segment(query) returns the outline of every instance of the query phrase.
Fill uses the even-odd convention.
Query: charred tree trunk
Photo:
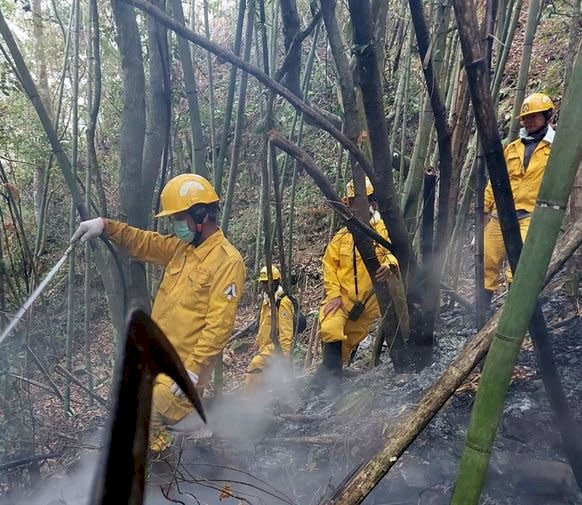
[[[500,139],[497,129],[492,99],[488,87],[488,71],[486,59],[483,58],[480,41],[474,37],[479,32],[472,2],[453,0],[469,84],[478,131],[481,137],[500,222],[501,229],[511,269],[515,272],[521,251],[522,241]],[[568,409],[566,399],[556,370],[544,317],[538,301],[533,309],[529,329],[538,353],[538,365],[563,439],[565,451],[578,482],[582,484],[582,447],[576,436],[576,425]],[[468,502],[456,501],[463,504]]]
[[[300,32],[300,22],[297,10],[296,0],[280,0],[281,9],[281,17],[283,24],[283,30],[286,53],[286,74],[283,80],[283,84],[287,86],[295,95],[302,97],[300,80],[301,66],[301,44],[297,45],[293,44],[294,40]]]
[[[436,179],[436,175],[433,170],[428,169],[425,173],[423,188],[423,208],[422,217],[421,240],[421,251],[423,262],[430,260],[433,254],[434,232],[434,213],[435,201]]]
[[[423,346],[432,347],[434,328],[440,305],[440,285],[442,266],[445,250],[451,233],[451,224],[448,216],[452,166],[453,162],[450,131],[438,81],[438,74],[433,67],[432,56],[429,52],[430,37],[424,14],[423,3],[419,0],[409,0],[410,9],[416,34],[418,48],[425,78],[425,82],[433,113],[439,153],[439,186],[438,213],[436,230],[436,244],[430,255],[424,258],[423,271],[427,286],[423,291],[424,295],[422,303],[423,321],[421,333],[418,337]],[[447,20],[448,16],[441,16]]]
[[[406,274],[412,265],[412,253],[405,224],[397,201],[392,174],[392,156],[390,151],[388,129],[384,112],[382,82],[375,49],[372,37],[372,21],[369,0],[349,0],[349,8],[352,22],[355,53],[358,65],[360,84],[367,122],[375,176],[373,181],[381,215],[390,230],[395,255],[399,260],[402,271]]]
[[[121,59],[123,87],[123,107],[119,137],[120,166],[119,171],[119,192],[121,196],[119,212],[121,219],[131,225],[144,228],[146,221],[146,212],[143,200],[142,169],[144,142],[146,128],[145,105],[145,80],[140,38],[134,9],[121,0],[112,0],[113,13],[117,30],[117,38]],[[139,306],[148,307],[146,279],[144,263],[128,259],[128,295],[130,300],[135,300]]]

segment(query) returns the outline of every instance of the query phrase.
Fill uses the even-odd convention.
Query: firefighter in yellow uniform
[[[260,270],[259,281],[263,290],[263,298],[259,320],[257,339],[257,352],[250,361],[245,378],[245,384],[250,387],[257,385],[271,357],[275,352],[275,347],[271,335],[271,314],[272,308],[270,303],[267,267],[265,266]],[[294,326],[294,308],[292,300],[286,295],[280,283],[281,275],[278,267],[272,266],[272,286],[277,314],[277,337],[283,356],[289,356],[292,350]]]
[[[231,334],[246,275],[242,257],[235,247],[230,244],[217,224],[219,198],[211,184],[203,177],[193,174],[182,174],[170,180],[163,189],[161,196],[162,211],[155,217],[169,216],[172,220],[174,235],[165,235],[132,227],[120,222],[99,218],[82,222],[71,239],[84,241],[104,234],[109,239],[125,248],[130,255],[144,261],[164,266],[164,275],[152,308],[152,318],[164,332],[177,351],[193,383],[201,390],[207,384],[216,360]],[[171,445],[172,439],[166,427],[175,424],[192,411],[192,407],[179,388],[168,376],[159,375],[154,386],[150,440],[151,451],[159,452]]]
[[[555,132],[549,123],[553,114],[554,104],[548,96],[542,93],[534,93],[525,98],[521,107],[519,117],[523,126],[520,131],[520,138],[507,145],[503,150],[520,227],[522,239],[525,239],[550,153]],[[489,301],[498,287],[500,271],[506,257],[506,253],[490,181],[486,186],[484,200],[484,211],[489,220],[484,231],[484,287]],[[508,268],[506,275],[507,281],[511,283],[511,273]]]
[[[323,345],[323,363],[316,374],[341,377],[343,363],[348,363],[352,352],[367,335],[372,324],[378,317],[380,313],[371,278],[355,245],[353,237],[346,227],[342,227],[334,236],[326,248],[323,259],[323,280],[325,292],[319,315],[320,335]],[[379,282],[386,282],[391,275],[398,271],[398,260],[382,246],[376,245],[376,252],[380,265],[375,276]],[[388,239],[388,233],[385,225],[376,209],[373,186],[366,176],[366,193],[369,201],[370,217],[370,224],[379,235]],[[354,184],[351,180],[346,187],[346,194],[350,207],[355,199]],[[356,320],[354,307],[358,302],[365,305]]]

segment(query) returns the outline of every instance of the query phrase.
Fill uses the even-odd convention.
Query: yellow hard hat
[[[550,97],[543,93],[534,93],[525,98],[521,106],[520,113],[517,117],[520,118],[527,115],[537,113],[548,111],[554,109],[554,105]]]
[[[263,266],[260,271],[259,278],[258,280],[262,282],[263,281],[268,281],[267,267]],[[281,274],[279,270],[274,264],[271,268],[272,268],[272,279],[275,280],[280,280],[281,278]]]
[[[353,179],[347,183],[346,188],[346,196],[349,198],[354,198],[355,196],[355,192]],[[370,196],[374,193],[374,189],[368,177],[366,176],[365,180],[366,190],[366,196]]]
[[[207,179],[199,175],[190,173],[186,173],[177,176],[168,181],[161,193],[161,211],[155,217],[163,217],[186,211],[195,204],[208,204],[218,202],[219,198],[214,188]]]

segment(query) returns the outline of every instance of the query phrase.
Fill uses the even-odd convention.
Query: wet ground
[[[334,490],[358,466],[381,447],[396,421],[405,412],[409,412],[456,354],[475,333],[474,322],[460,307],[447,307],[443,312],[434,364],[419,375],[396,374],[388,362],[371,371],[366,369],[367,351],[362,345],[350,376],[344,379],[341,393],[306,397],[303,392],[306,380],[297,378],[278,386],[275,392],[262,391],[251,397],[234,394],[211,410],[212,434],[192,419],[181,427],[189,432],[182,442],[181,451],[175,450],[153,464],[149,504],[164,502],[163,495],[185,503],[207,503],[234,502],[315,504]],[[566,462],[561,442],[536,365],[535,354],[530,339],[526,338],[509,391],[504,413],[495,443],[486,484],[480,503],[494,505],[537,505],[582,504],[582,499],[570,468]],[[479,375],[475,372],[444,407],[365,501],[368,505],[443,505],[449,503]],[[577,308],[562,289],[557,289],[544,306],[551,331],[556,361],[568,400],[578,422],[582,423],[582,322],[577,316]]]
[[[305,394],[308,377],[294,377],[283,362],[274,367],[268,380],[269,387],[249,395],[235,391],[208,405],[209,427],[204,427],[194,415],[178,425],[178,443],[150,464],[147,505],[178,503],[198,505],[281,504],[314,505],[330,495],[358,466],[376,452],[384,443],[398,419],[413,408],[460,350],[475,334],[474,321],[462,308],[452,305],[443,308],[433,365],[419,374],[396,374],[388,360],[371,371],[367,366],[369,349],[362,344],[339,393]],[[562,446],[539,374],[531,341],[526,337],[508,395],[503,417],[495,443],[486,484],[480,503],[491,505],[535,505],[582,504],[582,500],[571,470],[566,462]],[[446,404],[364,502],[369,505],[443,505],[449,503],[479,376],[475,372]],[[576,304],[559,282],[544,304],[558,368],[568,400],[578,422],[582,423],[582,323]],[[82,505],[89,502],[90,484],[95,471],[96,451],[88,451],[74,468],[42,483],[41,495],[21,499],[13,496],[1,504],[67,504]]]

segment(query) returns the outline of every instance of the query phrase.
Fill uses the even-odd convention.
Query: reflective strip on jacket
[[[516,210],[524,210],[528,212],[533,212],[551,149],[555,133],[551,126],[548,126],[548,130],[545,136],[537,145],[531,157],[526,170],[523,163],[525,151],[525,147],[521,139],[513,141],[504,148],[504,154]],[[486,185],[484,200],[484,213],[490,213],[496,209],[491,182]]]
[[[130,255],[144,261],[164,266],[165,270],[152,310],[152,318],[164,332],[175,348],[187,369],[201,376],[212,363],[212,359],[222,351],[231,334],[239,301],[241,297],[246,273],[242,257],[219,229],[196,248],[175,237],[138,229],[116,221],[105,219],[105,235],[114,242],[125,247]]]
[[[342,227],[333,237],[326,249],[323,259],[323,280],[325,291],[325,297],[324,304],[331,299],[341,296],[343,303],[347,305],[348,311],[356,300],[363,301],[368,294],[372,292],[373,288],[372,281],[358,251],[354,246],[354,240],[352,235],[346,227]],[[377,257],[381,265],[398,265],[397,259],[382,246],[376,244],[375,248]],[[387,239],[389,238],[387,230],[382,219],[377,215],[369,222],[378,234]],[[356,295],[356,289],[354,275],[354,252],[356,260],[356,273],[358,293]]]

